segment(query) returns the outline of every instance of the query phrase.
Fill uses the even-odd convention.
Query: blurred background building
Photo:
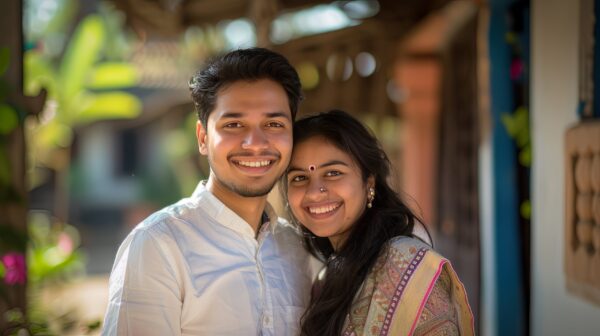
[[[600,328],[600,106],[594,98],[600,96],[599,44],[595,43],[600,27],[595,18],[600,11],[599,0],[350,0],[346,1],[300,0],[10,0],[2,3],[0,48],[0,212],[0,275],[5,279],[0,288],[0,329],[63,334],[98,334],[106,302],[108,273],[120,242],[136,224],[151,213],[191,193],[198,181],[208,175],[208,164],[198,153],[194,130],[196,119],[186,83],[208,57],[236,48],[255,46],[269,47],[284,54],[298,70],[306,99],[301,103],[299,116],[335,108],[346,110],[366,123],[380,139],[396,168],[394,183],[431,230],[436,248],[451,261],[466,286],[479,335],[597,335]],[[25,254],[28,266],[28,286],[17,263]],[[276,191],[269,197],[274,204],[281,204]]]

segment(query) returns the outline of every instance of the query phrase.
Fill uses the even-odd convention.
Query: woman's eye
[[[341,172],[337,171],[328,171],[325,175],[325,176],[330,177],[338,176],[342,174]]]
[[[293,177],[290,179],[290,182],[300,182],[305,180],[306,178],[306,177],[302,175],[298,175]]]

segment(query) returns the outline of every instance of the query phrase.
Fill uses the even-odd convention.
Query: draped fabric
[[[343,335],[351,336],[372,335],[474,335],[473,318],[464,288],[449,262],[421,241],[406,237],[399,237],[392,240],[384,252],[379,257],[355,298],[349,315],[346,320]]]

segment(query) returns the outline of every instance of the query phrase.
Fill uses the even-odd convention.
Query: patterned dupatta
[[[420,320],[425,306],[440,275],[444,274],[444,280],[448,285],[451,299],[450,306],[456,309],[456,320],[460,335],[474,335],[473,319],[464,288],[450,264],[448,260],[440,256],[427,245],[416,239],[405,237],[399,237],[391,240],[387,253],[383,253],[379,258],[360,289],[354,301],[349,315],[346,320],[343,335],[349,336],[378,335],[384,336],[412,335]]]

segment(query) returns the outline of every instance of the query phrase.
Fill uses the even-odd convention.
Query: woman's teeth
[[[321,214],[333,211],[334,210],[340,206],[338,204],[334,204],[334,205],[323,206],[319,207],[309,207],[309,212],[312,214]]]

